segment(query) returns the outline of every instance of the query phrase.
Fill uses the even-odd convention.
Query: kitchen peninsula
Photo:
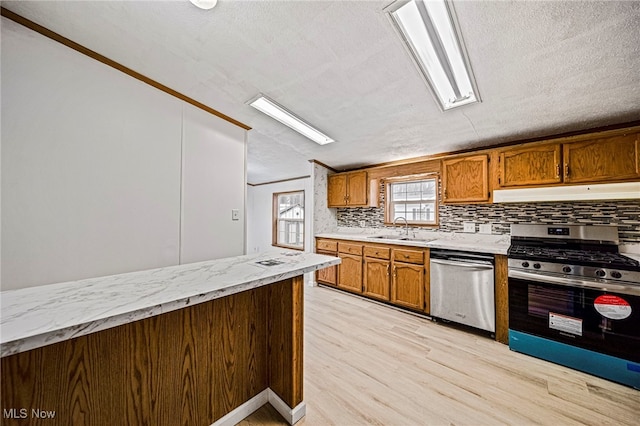
[[[263,253],[9,291],[0,293],[2,309],[1,332],[3,424],[23,424],[26,415],[33,424],[32,413],[54,412],[47,424],[115,424],[194,425],[233,424],[269,400],[292,424],[304,415],[302,362],[303,274],[338,264],[340,260],[335,257],[284,250]]]

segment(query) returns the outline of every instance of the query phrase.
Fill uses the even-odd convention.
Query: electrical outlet
[[[488,224],[480,224],[479,227],[479,233],[486,234],[492,234],[492,224],[490,223]]]
[[[475,233],[476,231],[475,222],[463,222],[463,231],[469,233]]]
[[[359,226],[363,228],[366,227],[366,221],[362,220],[359,221]]]
[[[239,210],[237,209],[232,209],[232,220],[236,221],[239,220]]]

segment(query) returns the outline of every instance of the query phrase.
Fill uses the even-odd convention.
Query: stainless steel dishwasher
[[[494,267],[493,255],[445,250],[432,249],[430,253],[430,312],[431,316],[471,326],[494,333],[495,329]]]

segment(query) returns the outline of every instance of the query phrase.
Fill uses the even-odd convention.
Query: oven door
[[[573,284],[567,279],[563,284],[544,282],[545,277],[529,277],[530,274],[509,271],[509,328],[521,332],[617,357],[635,362],[640,362],[640,288],[577,281]],[[609,291],[616,287],[618,291]]]

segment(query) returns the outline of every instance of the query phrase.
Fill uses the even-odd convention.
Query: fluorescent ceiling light
[[[480,101],[471,70],[461,38],[456,30],[454,14],[450,4],[445,0],[430,0],[426,1],[416,0],[401,0],[394,3],[385,9],[405,43],[419,70],[439,102],[440,107],[444,110]]]
[[[315,142],[321,145],[324,145],[335,141],[293,114],[272,100],[260,94],[258,97],[251,101],[249,101],[249,105],[255,108],[289,127]]]

